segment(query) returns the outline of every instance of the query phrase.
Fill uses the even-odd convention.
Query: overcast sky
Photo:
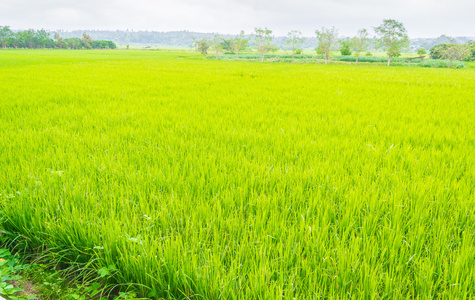
[[[360,28],[371,28],[380,24],[383,19],[395,19],[404,22],[411,38],[420,37],[435,37],[445,34],[452,36],[475,36],[475,0],[312,0],[194,0],[11,0],[0,0],[0,25],[8,25],[15,29],[41,28],[53,30],[98,29],[109,30],[122,29],[165,31],[184,30],[203,32],[238,33],[241,29],[250,32],[256,27],[267,27],[273,30],[275,35],[284,35],[291,29],[301,30],[304,35],[311,36],[317,28],[335,26],[339,29],[340,35],[351,36]]]

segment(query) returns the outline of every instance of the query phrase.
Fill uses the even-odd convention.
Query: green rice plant
[[[150,51],[48,51],[2,50],[0,54],[0,205],[4,230],[17,234],[9,240],[20,249],[41,249],[58,265],[86,266],[97,271],[112,265],[117,270],[109,274],[119,288],[133,287],[145,297],[173,299],[474,299],[475,229],[475,117],[475,73],[473,69],[393,68],[378,65],[264,64],[242,61],[204,60],[197,54]]]

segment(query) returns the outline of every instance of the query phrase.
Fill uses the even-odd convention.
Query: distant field
[[[461,70],[400,67],[241,62],[204,60],[196,54],[158,51],[28,51],[0,50],[0,202],[4,229],[18,237],[18,247],[43,247],[56,261],[90,263],[96,268],[114,264],[120,271],[114,278],[118,283],[134,283],[143,294],[170,299],[407,299],[464,299],[475,298],[475,72],[472,64]]]

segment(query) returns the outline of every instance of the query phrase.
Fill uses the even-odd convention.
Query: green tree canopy
[[[391,58],[400,56],[402,51],[409,47],[409,38],[406,30],[403,24],[395,20],[389,19],[385,19],[382,24],[374,29],[379,39],[376,40],[378,48],[386,51],[388,58],[388,67],[390,64]]]
[[[320,29],[322,30],[316,30],[317,40],[318,38],[318,43],[317,54],[320,50],[321,53],[325,55],[325,63],[327,64],[329,59],[331,48],[333,44],[334,44],[338,37],[338,30],[334,27],[333,27],[329,29],[324,27]]]

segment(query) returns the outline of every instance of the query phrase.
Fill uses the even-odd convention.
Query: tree
[[[244,31],[241,31],[239,35],[233,39],[231,39],[231,46],[232,50],[235,54],[236,55],[236,59],[238,59],[239,52],[246,47],[249,40],[245,38],[245,34]]]
[[[421,56],[423,56],[427,54],[427,52],[425,48],[420,48],[419,50],[418,48],[417,54]]]
[[[442,59],[442,52],[446,50],[446,49],[452,44],[447,43],[436,45],[430,49],[430,58],[433,59]]]
[[[83,34],[83,38],[81,39],[82,45],[83,48],[88,49],[92,49],[92,45],[93,41],[91,37],[88,34],[84,33]]]
[[[261,61],[263,62],[264,61],[264,57],[269,51],[273,49],[272,40],[272,31],[266,28],[262,29],[263,28],[255,28],[255,41],[257,49],[258,52],[261,57]]]
[[[468,44],[468,46],[471,52],[471,54],[468,60],[473,61],[475,61],[475,41],[469,41]]]
[[[56,32],[54,35],[54,39],[56,40],[56,44],[57,48],[62,49],[66,49],[68,45],[67,44],[61,36]]]
[[[450,60],[450,67],[452,68],[453,64],[453,60],[457,60],[460,61],[468,59],[470,56],[470,48],[466,45],[455,44],[451,44],[451,45],[445,48],[441,53],[443,58]]]
[[[323,49],[322,49],[321,45],[318,45],[316,49],[317,56],[318,55],[323,55],[325,54]]]
[[[390,64],[391,58],[400,56],[401,52],[405,49],[409,47],[409,38],[406,32],[404,25],[400,22],[390,19],[385,19],[382,24],[374,29],[379,38],[376,40],[378,48],[386,51],[388,58],[388,67]]]
[[[1,48],[6,48],[8,43],[10,43],[14,36],[13,30],[12,32],[9,27],[10,26],[0,26],[0,44]]]
[[[317,30],[316,30],[315,34],[316,33],[319,44],[319,48],[321,52],[325,55],[325,63],[327,64],[329,59],[331,47],[335,42],[338,36],[338,31],[334,26],[330,29],[329,29],[322,27],[321,31]]]
[[[210,47],[209,43],[207,38],[204,38],[200,40],[194,40],[193,43],[193,47],[196,49],[194,50],[200,53],[203,54],[204,58],[206,57],[208,50]]]
[[[53,42],[48,33],[43,29],[41,30],[37,30],[34,38],[35,48],[46,48],[44,47],[50,48],[53,43]]]
[[[13,44],[15,48],[31,48],[29,49],[35,48],[36,44],[35,39],[35,31],[31,29],[29,30],[20,31],[16,33],[15,33],[14,37]]]
[[[348,56],[352,54],[351,49],[351,42],[349,41],[340,41],[341,47],[340,46],[340,51],[341,55],[346,56]]]
[[[369,43],[369,35],[366,29],[359,29],[357,35],[351,39],[351,47],[355,54],[356,59],[356,63],[354,64],[358,64],[358,61],[361,54],[362,53],[366,51]]]
[[[298,47],[305,39],[301,37],[301,32],[296,30],[292,30],[287,34],[287,38],[286,45],[290,45],[292,50],[292,61],[293,61],[295,53],[296,53],[297,49],[299,49]]]
[[[223,39],[221,43],[221,49],[227,52],[232,52],[232,46],[233,38],[229,38],[231,39]]]
[[[222,45],[223,39],[217,34],[215,34],[212,40],[210,40],[209,44],[211,49],[214,51],[215,51],[216,57],[216,59],[218,59],[218,55],[219,53],[222,49]]]
[[[81,49],[82,45],[82,43],[81,39],[77,38],[66,38],[65,41],[69,49]]]
[[[279,47],[275,45],[271,45],[270,50],[269,48],[269,52],[272,52],[274,54],[280,49]]]

